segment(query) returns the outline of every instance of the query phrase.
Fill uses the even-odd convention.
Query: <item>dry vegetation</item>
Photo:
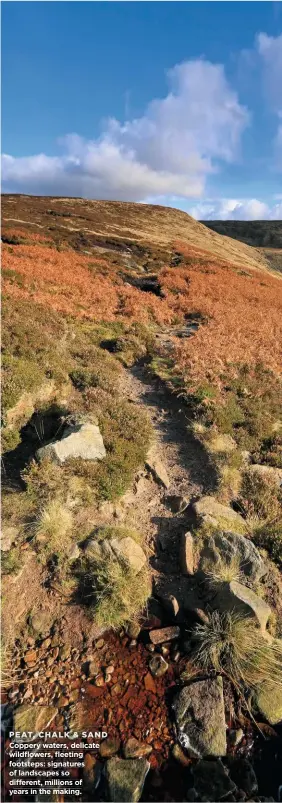
[[[241,486],[237,476],[242,467],[242,450],[248,450],[255,461],[281,466],[281,436],[276,427],[281,419],[281,360],[282,280],[268,269],[268,263],[255,249],[221,237],[179,211],[143,205],[83,201],[70,199],[18,198],[12,196],[4,198],[3,265],[3,376],[3,435],[5,480],[9,491],[6,507],[7,521],[13,516],[23,541],[28,532],[40,546],[41,561],[56,555],[60,564],[73,543],[81,538],[80,510],[123,495],[138,468],[144,461],[152,433],[146,415],[119,395],[120,363],[130,365],[142,357],[151,371],[165,379],[176,392],[184,397],[189,417],[207,450],[213,438],[221,434],[233,437],[235,446],[233,453],[212,455],[219,472],[219,488],[237,479],[237,500],[246,519],[258,517],[251,533],[257,544],[267,549],[274,560],[281,561],[281,534],[280,495],[265,483],[258,489],[245,473]],[[39,444],[50,439],[69,416],[77,413],[97,418],[108,455],[99,465],[75,459],[60,469],[46,461],[39,465],[33,458]],[[87,569],[92,598],[100,622],[115,626],[133,616],[145,600],[148,589],[146,576],[143,586],[124,569],[109,565]],[[156,343],[155,334],[196,320],[200,326],[190,339],[172,338],[170,353]],[[33,425],[33,448],[24,460],[24,425]],[[5,559],[7,573],[18,569],[19,548],[13,548]],[[159,289],[152,293],[140,289],[140,280],[151,277]],[[47,384],[53,394],[45,400],[36,393]],[[239,625],[230,621],[225,624],[230,635],[236,627],[235,642]],[[68,507],[70,499],[77,502],[70,515]],[[252,669],[236,667],[237,676]],[[16,481],[13,473],[17,460],[19,469]],[[217,635],[222,623],[214,623]],[[126,593],[131,586],[132,597]]]

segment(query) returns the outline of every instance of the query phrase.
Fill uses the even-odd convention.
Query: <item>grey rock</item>
[[[225,584],[211,601],[210,603],[213,608],[221,612],[230,611],[254,618],[259,625],[263,634],[271,614],[271,609],[269,605],[249,588],[236,581],[232,581],[231,583]]]
[[[145,465],[152,475],[156,481],[167,489],[169,488],[170,481],[165,467],[158,456],[155,450],[151,449],[148,454],[146,460]]]
[[[258,709],[265,718],[269,724],[273,725],[277,724],[281,721],[282,723],[282,687],[277,683],[273,683],[270,679],[261,684],[261,686],[257,689],[255,701]]]
[[[202,498],[194,502],[192,506],[192,510],[196,515],[200,522],[213,524],[215,526],[219,526],[220,529],[231,531],[237,533],[245,533],[246,527],[243,517],[238,513],[228,506],[224,505],[219,502],[212,496],[203,496]]]
[[[136,574],[146,565],[146,556],[141,546],[130,537],[126,537],[121,539],[111,539],[109,543],[112,550],[118,560],[125,561]]]
[[[168,664],[160,654],[156,654],[150,661],[149,663],[149,667],[152,675],[156,677],[160,677],[162,676],[167,672],[168,668]]]
[[[72,562],[77,561],[80,556],[80,550],[77,544],[75,544],[72,548],[71,552],[69,555],[69,561]]]
[[[111,738],[109,737],[103,741],[102,742],[100,746],[100,750],[99,751],[102,758],[109,758],[115,755],[118,753],[120,746],[120,739],[117,737],[113,737]]]
[[[85,549],[85,554],[90,560],[101,561],[106,558],[114,558],[120,562],[128,564],[133,571],[137,574],[143,568],[146,563],[146,556],[141,546],[134,541],[135,540],[128,536],[123,538],[113,538],[99,542],[98,539],[91,538],[88,542]]]
[[[169,641],[173,640],[179,637],[180,633],[180,628],[177,626],[173,626],[169,627],[156,629],[150,631],[150,639],[153,644],[160,644]]]
[[[231,794],[236,788],[235,784],[229,776],[227,771],[220,759],[215,761],[200,760],[193,769],[194,783],[195,789],[200,800],[204,802],[219,801]]]
[[[29,623],[34,635],[43,637],[49,634],[51,628],[53,623],[53,618],[52,614],[48,611],[44,610],[40,610],[32,615],[31,615],[29,619]]]
[[[6,552],[10,550],[12,545],[15,541],[19,533],[18,527],[11,526],[7,526],[3,524],[1,531],[1,551]]]
[[[185,574],[189,575],[193,575],[194,571],[194,565],[195,561],[194,554],[194,543],[192,534],[189,532],[183,534],[180,540],[180,563],[181,571]]]
[[[109,795],[109,800],[113,802],[117,801],[120,803],[138,803],[142,794],[145,780],[150,768],[150,764],[145,758],[131,759],[122,759],[115,757],[107,761],[106,770],[106,777]]]
[[[213,679],[197,681],[185,687],[177,694],[173,704],[179,741],[182,747],[192,752],[194,756],[202,757],[209,756],[226,756],[226,729],[222,677]]]
[[[39,732],[41,730],[45,730],[54,719],[58,713],[58,709],[52,706],[48,706],[30,705],[26,704],[18,707],[15,711],[14,716],[14,730],[21,732],[29,731],[35,733]]]
[[[242,535],[232,532],[225,531],[212,534],[204,539],[204,544],[199,556],[198,569],[205,574],[212,572],[216,572],[223,565],[230,567],[238,565],[238,577],[233,579],[239,579],[240,574],[243,578],[244,575],[252,581],[257,582],[266,573],[267,568],[263,561],[259,552],[251,540]]]
[[[80,458],[86,460],[101,460],[106,456],[106,452],[101,434],[98,425],[88,422],[71,425],[66,428],[60,440],[55,440],[37,450],[36,456],[39,461],[47,457],[60,465],[70,458]]]

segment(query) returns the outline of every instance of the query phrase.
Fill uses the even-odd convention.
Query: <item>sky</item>
[[[2,191],[155,203],[182,209],[199,219],[282,219],[282,8],[280,0],[257,2],[55,2],[6,2],[2,2]]]

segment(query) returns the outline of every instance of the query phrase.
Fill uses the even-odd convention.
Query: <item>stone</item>
[[[182,534],[180,541],[180,567],[183,574],[193,575],[194,571],[194,564],[195,560],[194,555],[194,543],[192,535],[190,532]]]
[[[121,539],[111,539],[109,543],[112,550],[118,560],[124,560],[137,575],[146,563],[146,556],[141,546],[129,536]]]
[[[129,625],[127,629],[127,633],[130,638],[132,639],[136,639],[139,635],[141,631],[141,627],[139,623],[135,621],[132,621]]]
[[[176,597],[172,594],[168,594],[160,592],[159,591],[159,596],[164,607],[168,615],[172,617],[173,618],[177,616],[179,614],[180,608],[179,602]]]
[[[146,777],[150,769],[150,764],[145,758],[131,759],[122,759],[115,757],[109,760],[106,765],[106,777],[109,795],[109,800],[113,802],[117,801],[120,803],[138,803],[141,797]]]
[[[163,655],[155,654],[151,659],[149,663],[149,667],[151,672],[153,676],[158,677],[160,677],[164,675],[167,671],[169,667],[168,663],[166,662],[162,656]]]
[[[144,683],[146,691],[150,691],[154,693],[155,695],[156,691],[156,685],[153,677],[151,673],[149,672],[145,675],[144,679]]]
[[[234,579],[240,579],[240,575],[248,577],[254,583],[258,582],[267,571],[267,567],[261,557],[260,553],[251,540],[240,534],[233,532],[224,531],[222,532],[216,532],[205,538],[203,546],[200,552],[197,569],[205,574],[220,572],[221,566],[234,568]]]
[[[177,514],[178,513],[184,512],[184,510],[188,507],[189,501],[187,498],[181,495],[172,495],[166,497],[166,501],[172,512]]]
[[[229,741],[231,746],[235,748],[239,745],[242,740],[244,736],[244,732],[242,728],[237,728],[239,729],[231,729],[229,732]]]
[[[145,464],[146,467],[150,472],[156,481],[167,489],[169,488],[170,482],[167,472],[165,467],[154,450],[150,450],[147,456]]]
[[[37,636],[41,636],[43,637],[48,635],[53,623],[53,617],[49,611],[44,610],[40,610],[34,614],[30,616],[29,623],[33,632]]]
[[[124,746],[123,751],[126,759],[135,758],[144,758],[152,752],[152,746],[139,741],[135,737],[130,737]]]
[[[230,584],[225,584],[210,602],[210,605],[216,610],[222,612],[229,611],[241,614],[246,617],[246,616],[254,618],[261,628],[263,634],[271,614],[271,609],[269,605],[249,588],[234,580]]]
[[[75,544],[72,548],[68,558],[69,561],[72,562],[77,561],[80,556],[80,550],[77,544]]]
[[[224,530],[231,531],[237,533],[244,533],[246,530],[246,525],[242,516],[230,507],[222,504],[213,497],[211,496],[202,496],[199,500],[194,502],[192,506],[193,511],[201,523],[209,523]]]
[[[255,702],[258,709],[270,725],[275,725],[282,721],[282,690],[281,685],[276,684],[269,680],[264,682],[256,692]]]
[[[46,457],[61,465],[69,458],[80,458],[84,460],[101,460],[106,456],[106,452],[101,434],[98,425],[88,422],[83,423],[79,423],[66,427],[61,438],[53,441],[37,450],[36,457],[40,461]]]
[[[248,473],[256,474],[267,481],[270,479],[275,484],[279,487],[282,485],[282,468],[275,467],[266,465],[256,464],[251,464],[248,469]]]
[[[229,776],[227,771],[220,759],[211,761],[202,759],[192,769],[194,780],[194,786],[198,796],[198,799],[205,803],[211,801],[220,801],[230,795],[236,788],[235,784]]]
[[[113,538],[99,542],[99,540],[92,538],[88,541],[85,550],[85,554],[90,560],[101,561],[108,558],[117,560],[122,563],[126,563],[137,575],[140,572],[146,563],[146,556],[142,548],[134,539],[129,536],[122,538]]]
[[[241,757],[229,757],[228,764],[229,772],[232,779],[240,790],[243,790],[246,794],[248,798],[257,793],[258,788],[257,779],[252,765],[248,759]]]
[[[12,545],[15,541],[19,533],[19,529],[13,526],[7,526],[3,524],[1,530],[1,551],[6,552],[10,551]]]
[[[58,709],[52,706],[42,706],[22,705],[17,708],[14,713],[14,730],[21,732],[30,731],[36,733],[47,728],[57,715]]]
[[[226,729],[223,690],[222,678],[218,677],[214,679],[203,680],[194,682],[180,690],[174,699],[173,706],[176,722],[178,740],[182,747],[190,751],[197,757],[213,756],[218,757],[226,755],[227,746],[226,739]]]
[[[119,737],[113,737],[111,738],[109,737],[101,743],[99,751],[102,758],[110,758],[118,753],[120,746],[120,741]]]
[[[83,786],[85,791],[94,795],[95,790],[96,772],[95,774],[96,765],[97,761],[95,757],[88,753],[86,753],[84,757],[83,780]]]
[[[177,626],[172,626],[168,627],[155,629],[150,631],[150,639],[153,644],[161,644],[161,643],[173,640],[179,637],[180,633],[180,628]]]

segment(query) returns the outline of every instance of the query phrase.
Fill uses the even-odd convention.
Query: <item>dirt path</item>
[[[155,585],[164,586],[172,592],[176,582],[181,582],[179,566],[179,543],[181,534],[189,529],[189,512],[178,513],[172,512],[170,496],[176,495],[185,497],[189,503],[193,498],[211,490],[215,479],[205,451],[189,430],[188,410],[183,403],[167,390],[161,381],[151,378],[144,367],[136,366],[124,373],[121,386],[121,393],[132,403],[146,410],[151,421],[154,433],[154,450],[167,472],[170,482],[168,490],[157,483],[146,468],[139,471],[132,488],[123,497],[122,503],[126,516],[131,517],[135,525],[145,536],[150,552],[150,559]]]

